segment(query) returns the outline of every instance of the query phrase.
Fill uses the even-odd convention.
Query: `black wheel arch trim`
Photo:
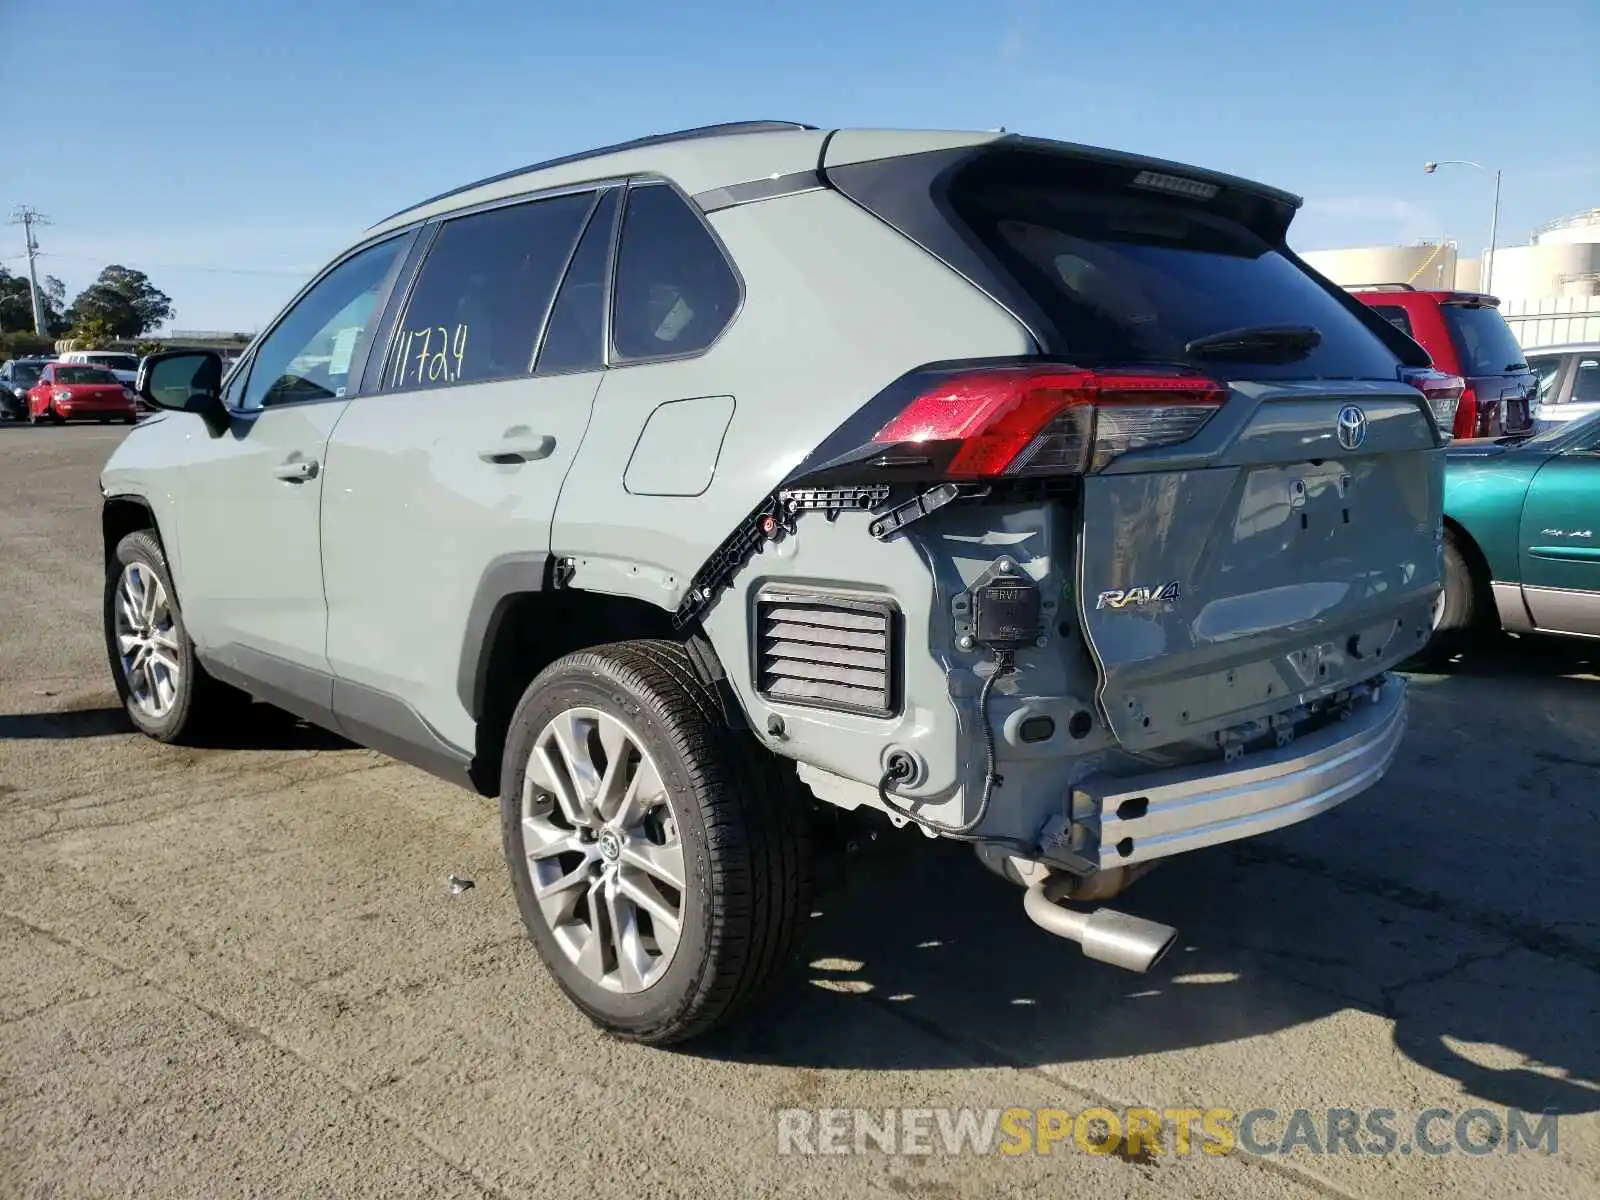
[[[549,591],[553,586],[554,557],[546,551],[529,551],[501,556],[490,563],[481,577],[468,613],[458,667],[457,694],[468,714],[476,721],[482,718],[485,708],[491,651],[508,611],[519,595]]]

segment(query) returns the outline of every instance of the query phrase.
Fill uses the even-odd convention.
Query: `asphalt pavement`
[[[0,1196],[918,1197],[1059,1196],[1600,1196],[1600,650],[1580,643],[1494,643],[1438,674],[1412,676],[1412,728],[1391,776],[1363,797],[1295,829],[1173,861],[1136,885],[1118,905],[1184,930],[1171,957],[1145,978],[1093,963],[1025,921],[1019,892],[981,870],[964,849],[904,835],[818,902],[801,964],[769,1008],[703,1044],[668,1052],[620,1044],[597,1033],[559,995],[524,938],[501,858],[493,804],[260,708],[215,750],[165,748],[134,735],[116,706],[102,644],[97,472],[124,429],[0,427]],[[1267,1153],[1087,1152],[1069,1139],[1050,1156],[1036,1153],[780,1153],[780,1114],[827,1109],[1062,1109],[1074,1114],[1099,1106],[1273,1111],[1257,1128],[1257,1148],[1284,1142],[1291,1111],[1394,1109],[1402,1136],[1390,1154],[1298,1144]],[[1415,1115],[1435,1107],[1434,1141],[1447,1144],[1460,1113],[1560,1110],[1556,1146],[1430,1153],[1410,1140]],[[452,893],[452,872],[477,884]]]

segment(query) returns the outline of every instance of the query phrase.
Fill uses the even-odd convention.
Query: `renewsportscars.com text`
[[[1171,1108],[1083,1109],[1013,1107],[1004,1109],[943,1108],[827,1109],[780,1109],[776,1114],[777,1151],[782,1155],[888,1154],[893,1155],[1043,1155],[1060,1152],[1146,1156],[1223,1155],[1238,1152],[1254,1155],[1412,1155],[1557,1153],[1560,1126],[1554,1113],[1528,1113],[1518,1109],[1434,1108],[1408,1114],[1389,1108],[1269,1109]]]

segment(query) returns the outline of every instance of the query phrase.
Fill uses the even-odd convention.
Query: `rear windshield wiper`
[[[1504,372],[1511,372],[1525,370],[1529,368],[1527,362],[1514,362],[1504,367]]]
[[[1305,357],[1321,343],[1322,336],[1319,330],[1310,326],[1282,325],[1262,325],[1222,331],[1193,339],[1185,345],[1186,354],[1196,358],[1224,359],[1253,362],[1288,362]]]

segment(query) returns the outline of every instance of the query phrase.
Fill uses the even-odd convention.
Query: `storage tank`
[[[1457,252],[1455,244],[1433,242],[1407,246],[1385,246],[1301,252],[1301,257],[1321,273],[1337,284],[1348,287],[1388,283],[1407,283],[1419,289],[1448,289],[1456,286]]]

